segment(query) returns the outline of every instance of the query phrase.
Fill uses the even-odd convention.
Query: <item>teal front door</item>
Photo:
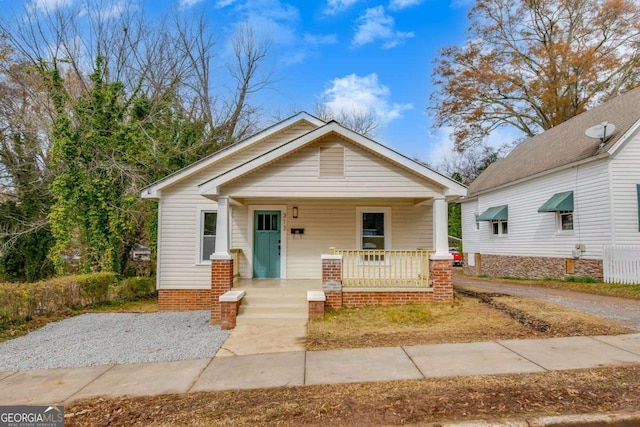
[[[280,211],[254,211],[254,250],[253,273],[253,278],[280,278],[281,225],[281,215]]]

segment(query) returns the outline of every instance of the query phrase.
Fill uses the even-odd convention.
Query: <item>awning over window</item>
[[[545,203],[538,209],[538,212],[548,212],[569,211],[573,211],[574,207],[573,190],[568,192],[556,193]]]
[[[487,210],[477,217],[477,221],[499,221],[497,220],[506,221],[508,218],[508,205],[501,205],[503,206],[492,207],[487,209]]]

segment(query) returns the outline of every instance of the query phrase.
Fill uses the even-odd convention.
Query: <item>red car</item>
[[[459,253],[457,249],[455,248],[450,248],[449,250],[453,257],[452,264],[454,266],[462,266],[464,258],[463,259],[463,254]]]

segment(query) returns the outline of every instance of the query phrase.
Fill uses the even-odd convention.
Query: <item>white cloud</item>
[[[127,4],[125,0],[119,0],[119,1],[111,3],[100,10],[100,14],[103,19],[108,19],[115,18],[123,14],[127,9]]]
[[[352,6],[361,0],[328,0],[326,9],[325,10],[325,14],[332,15],[345,10]]]
[[[391,0],[389,4],[389,9],[394,10],[401,10],[410,7],[415,6],[420,4],[424,0]]]
[[[429,146],[429,150],[426,154],[426,161],[436,169],[440,169],[446,163],[455,164],[461,155],[454,148],[453,127],[442,127],[436,131]],[[512,146],[518,139],[521,135],[515,131],[507,127],[499,127],[492,132],[487,138],[484,143],[488,146],[497,149],[502,149]],[[507,148],[505,154],[511,149]]]
[[[218,0],[215,5],[217,9],[218,8],[223,8],[231,5],[236,2],[234,1],[236,0]]]
[[[373,42],[378,40],[383,41],[383,48],[387,49],[395,47],[406,39],[414,36],[414,32],[406,32],[394,31],[395,23],[394,18],[386,14],[383,6],[378,6],[366,10],[364,14],[359,17],[357,21],[358,26],[351,44],[355,47],[359,47]]]
[[[276,0],[218,0],[217,4],[234,5],[233,11],[238,20],[233,24],[237,27],[248,25],[252,29],[257,40],[266,40],[274,47],[273,52],[282,53],[282,58],[277,60],[288,65],[299,63],[314,55],[320,47],[337,43],[337,38],[335,34],[320,34],[304,33],[300,31],[300,12],[295,6]]]
[[[182,9],[188,8],[193,6],[205,0],[180,0],[179,4]]]
[[[362,77],[355,74],[351,74],[341,78],[336,78],[329,83],[328,88],[320,95],[320,102],[329,109],[337,113],[359,113],[372,114],[382,126],[401,116],[403,111],[412,109],[414,105],[394,103],[390,101],[391,94],[389,88],[379,82],[377,74],[373,73]]]
[[[75,0],[35,0],[31,3],[33,8],[47,11],[53,11],[57,9],[69,6],[73,4]]]

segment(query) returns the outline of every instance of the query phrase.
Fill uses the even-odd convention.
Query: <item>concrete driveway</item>
[[[534,286],[521,285],[498,282],[494,282],[459,276],[454,276],[454,286],[460,286],[471,287],[492,292],[497,292],[517,296],[534,298],[557,304],[579,311],[616,321],[622,325],[633,329],[640,330],[640,301],[628,299],[595,295],[565,290],[552,289]]]

